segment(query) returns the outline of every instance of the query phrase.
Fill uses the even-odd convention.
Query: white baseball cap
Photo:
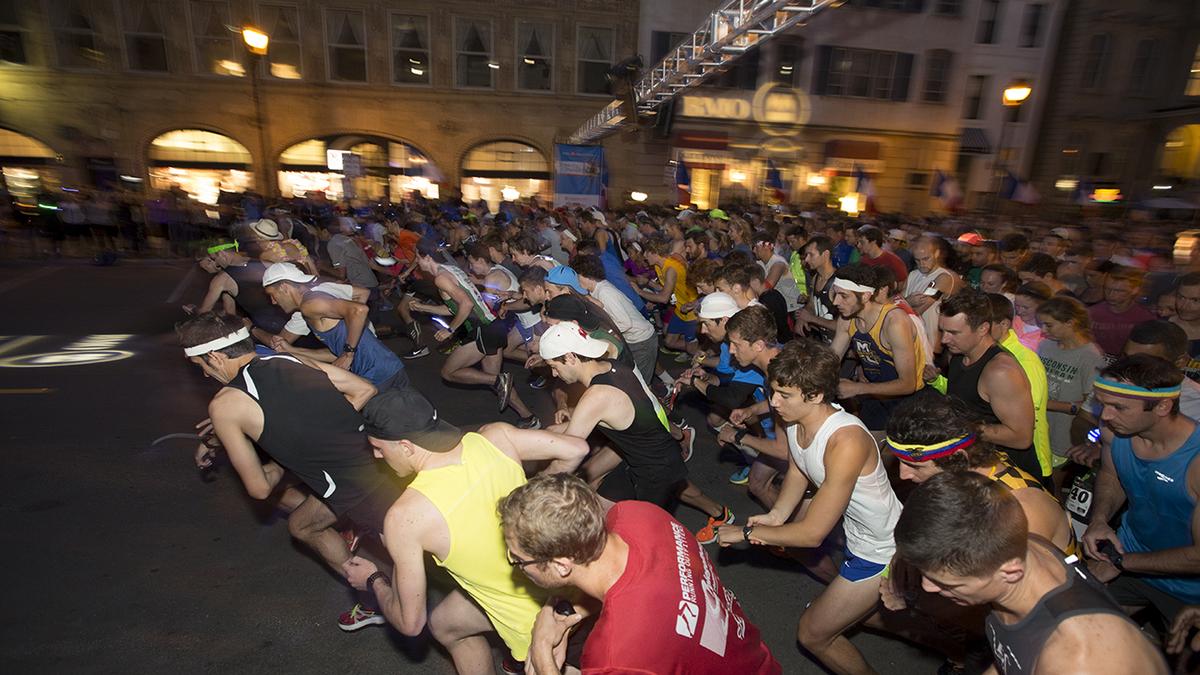
[[[731,317],[741,311],[736,302],[729,294],[722,292],[715,292],[704,296],[701,300],[699,312],[699,318],[711,320]]]
[[[266,287],[281,281],[288,281],[298,283],[310,283],[317,278],[313,275],[306,274],[298,268],[295,264],[286,262],[280,262],[269,265],[263,275],[262,286]]]
[[[542,336],[539,343],[539,355],[546,360],[555,359],[569,353],[590,358],[598,358],[607,353],[610,343],[590,337],[576,322],[561,322],[550,327]]]

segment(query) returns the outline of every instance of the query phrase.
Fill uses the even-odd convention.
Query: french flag
[[[690,176],[685,163],[681,157],[677,164],[675,174],[675,180],[678,192],[678,203],[687,205],[691,203],[690,190]]]
[[[778,201],[782,202],[786,200],[786,194],[784,191],[784,186],[780,172],[771,159],[768,158],[767,163],[766,182],[766,186],[770,189],[774,191],[774,196]]]
[[[951,176],[949,176],[940,170],[936,170],[931,188],[930,195],[939,199],[945,209],[953,211],[960,207],[962,203],[962,192],[956,180]]]
[[[874,181],[864,172],[860,166],[856,164],[854,172],[856,183],[856,192],[865,197],[865,211],[869,213],[876,213]]]

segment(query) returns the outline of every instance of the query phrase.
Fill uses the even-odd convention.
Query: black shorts
[[[486,325],[479,327],[476,332],[476,347],[486,356],[495,355],[507,347],[510,322],[503,319],[497,319]]]
[[[1188,603],[1152,585],[1130,573],[1122,573],[1107,585],[1107,589],[1114,599],[1123,607],[1151,608],[1158,614],[1164,625],[1169,626],[1177,613]]]
[[[423,278],[418,278],[414,276],[408,282],[406,289],[417,297],[428,302],[435,304],[441,304],[443,301],[436,285],[433,281]]]
[[[385,478],[380,484],[356,505],[342,512],[340,516],[350,521],[361,534],[382,534],[385,516],[390,508],[401,495],[403,489],[391,479]]]
[[[758,387],[752,383],[731,381],[717,386],[710,386],[706,393],[708,400],[713,404],[730,411],[744,407],[754,402],[753,397]]]
[[[629,471],[627,463],[623,462],[605,477],[597,492],[602,496],[614,502],[632,500],[642,501],[654,504],[671,512],[678,501],[678,495],[686,485],[686,478],[658,478],[634,477]]]

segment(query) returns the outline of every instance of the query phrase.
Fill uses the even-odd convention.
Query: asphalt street
[[[427,637],[407,640],[389,628],[372,627],[347,635],[336,627],[337,616],[354,602],[347,585],[291,541],[281,516],[249,499],[228,466],[211,482],[202,481],[191,459],[196,443],[178,439],[151,444],[164,435],[192,432],[218,386],[183,358],[171,327],[184,316],[178,305],[199,300],[208,276],[181,262],[130,261],[109,268],[80,263],[0,265],[0,477],[0,538],[4,543],[3,602],[0,606],[0,672],[143,673],[377,672],[452,673],[448,657]],[[764,553],[713,549],[720,576],[759,628],[786,673],[824,673],[795,643],[795,626],[804,607],[823,587],[794,563]],[[441,354],[408,363],[414,381],[446,418],[465,427],[496,420],[493,395],[487,390],[447,387],[438,376]],[[762,510],[726,478],[737,467],[719,452],[697,409],[684,403],[685,413],[701,431],[690,467],[692,480],[743,517]],[[885,673],[933,672],[941,660],[894,639],[859,632],[852,637],[876,669]],[[521,369],[511,365],[525,399],[549,419],[549,396],[528,389]],[[703,525],[700,513],[681,507],[675,515],[693,530]],[[391,347],[401,352],[407,342],[393,339]]]

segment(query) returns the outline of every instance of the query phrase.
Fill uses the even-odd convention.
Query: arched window
[[[56,177],[54,167],[58,162],[58,156],[56,152],[44,144],[29,136],[5,129],[0,129],[0,171],[7,191],[13,197],[18,208],[25,212],[35,210],[37,203],[36,195],[48,183],[53,183]]]
[[[550,174],[548,161],[536,147],[518,141],[503,140],[482,143],[470,149],[462,160],[461,173],[462,178],[461,189],[463,198],[469,202],[485,200],[491,209],[496,209],[501,201],[514,201],[521,198],[534,197],[550,199]]]
[[[347,134],[310,139],[290,146],[279,156],[279,186],[283,197],[301,196],[311,191],[324,192],[329,199],[339,200],[345,197],[400,200],[414,190],[434,200],[439,196],[438,181],[442,180],[441,174],[422,152],[410,144],[370,135]],[[347,161],[351,169],[347,171]]]
[[[249,151],[239,142],[222,134],[196,129],[181,129],[165,132],[151,141],[148,151],[150,187],[156,191],[179,187],[194,199],[209,204],[216,204],[221,192],[240,192],[251,188],[254,182],[251,170],[252,159]]]

